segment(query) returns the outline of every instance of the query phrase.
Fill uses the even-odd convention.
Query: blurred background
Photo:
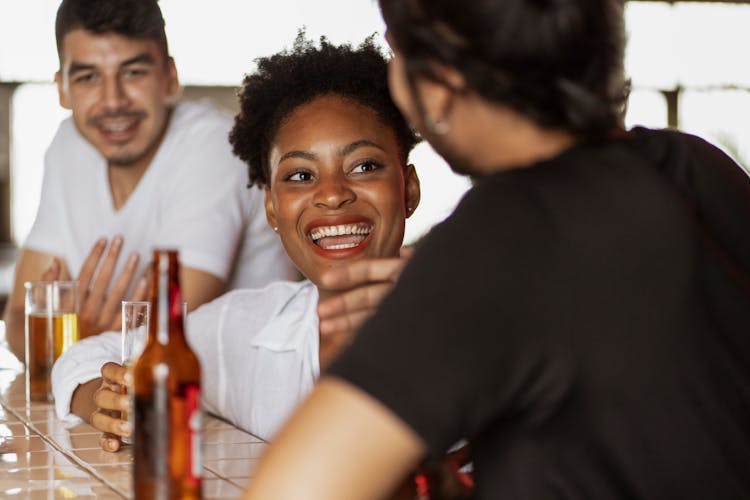
[[[626,67],[633,89],[626,120],[628,126],[673,127],[698,135],[721,147],[747,168],[750,163],[750,67],[745,53],[750,44],[750,4],[682,1],[674,2],[630,1],[626,5],[628,40]],[[177,65],[186,98],[211,97],[230,110],[235,110],[235,92],[244,74],[254,69],[254,59],[290,47],[299,29],[305,27],[309,38],[325,35],[335,43],[348,42],[356,45],[373,32],[385,51],[384,27],[376,2],[369,0],[211,0],[161,0],[170,48]],[[36,214],[42,175],[44,152],[66,111],[59,107],[53,77],[58,65],[54,36],[54,17],[59,0],[0,0],[0,300],[9,288],[16,248],[23,243]],[[449,214],[470,184],[467,179],[454,175],[426,143],[418,146],[411,157],[419,172],[423,191],[421,204],[407,226],[406,243],[414,241]]]

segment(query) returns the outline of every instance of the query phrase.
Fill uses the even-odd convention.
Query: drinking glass
[[[78,340],[78,306],[77,281],[41,281],[41,282],[25,282],[25,353],[26,375],[26,395],[28,400],[43,401],[52,401],[50,374],[55,360],[69,347]]]
[[[121,363],[130,371],[137,358],[141,353],[144,347],[148,336],[150,305],[149,301],[122,301],[122,344]],[[122,418],[133,424],[133,417],[127,412],[122,412]],[[121,440],[125,443],[131,443],[131,437],[122,437]],[[126,386],[121,386],[121,394],[128,394],[128,390]]]

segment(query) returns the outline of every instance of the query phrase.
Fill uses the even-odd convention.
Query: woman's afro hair
[[[392,127],[405,164],[409,153],[419,139],[411,129],[391,99],[387,83],[387,61],[370,36],[355,49],[349,44],[333,45],[322,36],[318,46],[306,39],[304,31],[300,31],[290,52],[286,50],[271,56],[257,59],[257,71],[245,76],[239,95],[240,108],[229,136],[235,154],[249,165],[249,185],[270,185],[270,177],[268,159],[271,142],[284,119],[300,106],[324,95],[338,95],[355,101],[372,109],[383,123]]]

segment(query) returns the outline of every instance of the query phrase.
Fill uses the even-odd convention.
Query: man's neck
[[[135,189],[151,163],[153,157],[151,154],[147,161],[143,161],[133,165],[127,166],[116,166],[108,165],[108,171],[109,185],[113,204],[115,211],[120,210],[125,204]]]

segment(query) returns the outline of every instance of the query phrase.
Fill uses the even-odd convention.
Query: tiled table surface
[[[100,433],[87,423],[71,424],[56,419],[52,404],[26,401],[24,374],[9,370],[0,370],[0,498],[48,499],[57,498],[132,498],[131,472],[133,459],[131,447],[126,446],[117,453],[104,452],[99,446]],[[237,498],[241,496],[259,456],[266,444],[259,439],[221,420],[208,416],[204,421],[203,492],[206,499]]]

